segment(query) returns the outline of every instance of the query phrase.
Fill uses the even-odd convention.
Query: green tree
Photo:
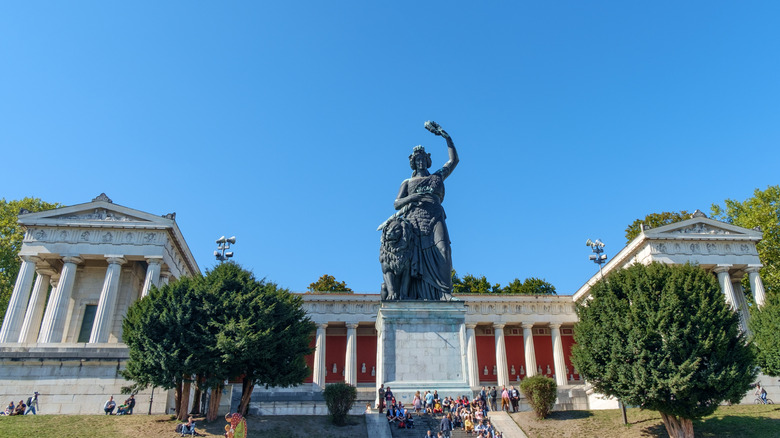
[[[160,288],[153,288],[148,296],[135,302],[128,311],[123,323],[124,342],[129,346],[129,360],[122,376],[142,386],[159,386],[165,389],[176,388],[176,413],[180,420],[186,417],[190,383],[197,374],[199,389],[211,388],[212,393],[206,417],[208,422],[216,419],[224,381],[231,378],[242,377],[242,397],[239,409],[245,413],[255,384],[270,386],[290,386],[300,384],[309,373],[304,357],[311,352],[309,344],[314,328],[302,307],[302,299],[270,282],[256,280],[252,274],[231,261],[219,265],[202,276],[192,278],[184,277]]]
[[[314,293],[332,292],[341,293],[353,293],[352,289],[348,288],[345,282],[339,282],[332,275],[324,274],[315,282],[310,284],[307,292]]]
[[[640,234],[641,230],[640,225],[643,224],[652,228],[656,228],[662,226],[667,225],[685,220],[690,219],[691,214],[684,210],[679,212],[669,212],[653,213],[649,214],[642,219],[637,219],[628,226],[625,231],[626,243],[629,243]]]
[[[217,329],[214,351],[220,358],[220,366],[223,373],[230,377],[242,376],[242,395],[238,412],[246,415],[253,388],[257,384],[266,386],[285,387],[298,385],[311,373],[303,358],[312,352],[310,341],[315,328],[302,306],[302,298],[270,282],[257,281],[252,274],[234,263],[222,263],[204,277],[208,293],[219,295],[221,310],[212,316],[210,323]]]
[[[176,398],[175,404],[177,417],[180,421],[186,419],[187,412],[188,384],[190,376],[197,373],[203,362],[202,357],[207,323],[207,319],[203,309],[203,302],[198,286],[200,278],[183,277],[159,288],[152,287],[148,296],[135,302],[129,309],[123,321],[123,340],[129,349],[129,358],[122,375],[127,379],[135,382],[141,387],[155,386],[165,389],[175,389]]]
[[[495,285],[490,283],[485,276],[477,277],[468,273],[461,279],[453,269],[452,277],[453,283],[453,293],[461,294],[468,293],[474,294],[497,293],[501,293],[501,286],[497,282]]]
[[[18,223],[18,216],[21,208],[31,212],[36,212],[58,208],[62,204],[45,202],[37,198],[26,197],[20,200],[14,200],[8,201],[4,198],[0,199],[0,325],[2,323],[21,264],[18,255],[21,249],[23,238],[23,229]]]
[[[572,349],[572,363],[598,392],[619,398],[625,403],[660,412],[667,431],[671,437],[693,437],[693,420],[713,413],[722,401],[738,402],[750,387],[756,375],[753,352],[738,328],[738,315],[727,306],[715,277],[698,266],[686,265],[673,266],[654,263],[648,266],[636,264],[626,269],[614,271],[591,287],[591,299],[577,308],[579,321],[575,326],[575,345]]]
[[[756,361],[764,374],[771,376],[780,376],[780,336],[777,335],[780,333],[780,294],[775,293],[768,296],[765,305],[760,308],[753,306],[749,323],[749,327],[753,334],[752,340],[756,353]]]
[[[501,290],[501,292],[507,294],[541,295],[556,295],[557,293],[555,287],[550,283],[542,279],[531,277],[521,281],[516,278]]]

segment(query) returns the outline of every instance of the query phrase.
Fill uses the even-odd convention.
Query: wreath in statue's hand
[[[434,134],[438,136],[442,136],[444,132],[444,131],[440,125],[434,121],[426,121],[424,125],[427,130]]]

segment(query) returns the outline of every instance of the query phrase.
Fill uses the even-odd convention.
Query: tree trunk
[[[219,412],[219,406],[222,394],[223,384],[220,384],[212,388],[211,393],[209,404],[207,411],[206,421],[211,422],[215,420],[218,416]]]
[[[201,378],[198,374],[196,377],[196,385],[193,400],[193,405],[190,414],[196,415],[201,413],[200,409],[201,389],[202,381],[201,383]]]
[[[672,438],[694,438],[694,433],[692,420],[687,418],[679,417],[661,412],[662,419],[668,434]]]
[[[180,409],[177,414],[177,419],[180,421],[186,421],[188,418],[188,411],[191,381],[185,380],[182,385],[181,400],[180,405]]]
[[[240,404],[237,410],[242,416],[246,416],[248,411],[248,405],[251,399],[251,396],[255,385],[249,377],[245,376],[242,380],[242,394]]]
[[[175,412],[178,419],[179,416],[181,411],[182,389],[182,381],[178,381],[175,388]]]

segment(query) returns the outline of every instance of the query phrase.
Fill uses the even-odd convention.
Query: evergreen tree
[[[323,274],[316,282],[309,284],[308,292],[313,293],[325,293],[329,292],[342,293],[353,293],[352,289],[348,287],[344,281],[338,282],[333,275]]]
[[[591,288],[591,299],[578,307],[579,322],[575,326],[575,345],[572,349],[572,363],[597,391],[618,398],[625,403],[660,412],[670,437],[693,437],[693,420],[713,413],[722,401],[738,402],[750,387],[756,375],[753,354],[738,326],[738,315],[727,306],[715,277],[701,268],[689,265],[672,266],[655,263],[648,266],[636,264],[626,269],[615,271]]]

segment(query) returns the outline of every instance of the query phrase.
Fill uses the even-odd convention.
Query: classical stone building
[[[45,413],[98,413],[108,396],[115,395],[119,398],[120,388],[129,384],[117,374],[128,357],[127,348],[122,342],[122,319],[131,304],[147,294],[150,287],[180,277],[199,273],[199,269],[175,221],[175,214],[154,215],[115,204],[104,193],[91,202],[42,212],[20,214],[19,223],[26,229],[20,256],[22,264],[0,332],[0,394],[17,400],[36,391],[40,392],[41,411]],[[165,411],[167,396],[157,397],[156,412]],[[149,393],[141,393],[138,405],[148,401]]]
[[[118,375],[129,355],[122,341],[121,320],[132,303],[146,295],[150,287],[183,276],[199,274],[199,269],[171,213],[160,217],[118,205],[102,194],[89,203],[42,212],[21,214],[19,221],[26,231],[20,256],[23,262],[0,333],[0,397],[17,400],[38,390],[43,413],[98,413],[109,395],[118,395],[121,387],[129,384]],[[591,409],[615,407],[616,403],[589,392],[570,360],[576,302],[587,298],[591,285],[600,278],[598,273],[571,296],[458,295],[465,322],[453,338],[438,338],[436,333],[421,334],[429,346],[442,341],[442,348],[457,348],[465,388],[474,390],[484,385],[512,385],[529,376],[541,374],[555,378],[560,388],[558,409]],[[319,392],[325,384],[342,381],[357,385],[364,401],[373,399],[377,386],[392,380],[383,365],[390,359],[382,349],[383,327],[378,318],[389,305],[380,301],[378,294],[303,294],[304,307],[318,327],[311,341],[316,352],[306,358],[312,373],[303,386],[291,389],[255,390],[250,410],[265,414],[298,413],[325,414],[325,408]],[[744,329],[748,314],[740,279],[747,274],[757,303],[763,303],[763,288],[758,271],[761,265],[755,246],[762,233],[719,222],[697,213],[691,219],[656,229],[646,229],[606,264],[604,274],[636,262],[699,263],[719,278],[727,302],[740,312]],[[173,405],[171,394],[157,392],[152,412],[168,412]],[[138,407],[150,405],[150,391],[137,395]],[[241,387],[233,388],[233,401]]]

